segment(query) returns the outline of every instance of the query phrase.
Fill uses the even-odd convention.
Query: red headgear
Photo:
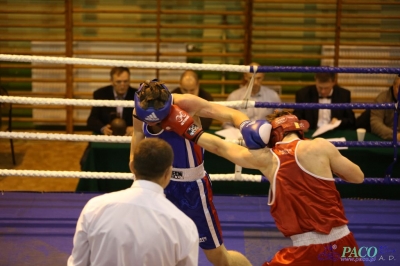
[[[291,132],[296,131],[298,132],[301,139],[304,139],[304,130],[308,129],[309,125],[308,121],[304,120],[298,120],[297,116],[290,114],[291,115],[286,115],[275,118],[271,123],[272,127],[270,138],[268,145],[268,147],[273,148],[277,142],[282,141],[286,134],[286,132]]]

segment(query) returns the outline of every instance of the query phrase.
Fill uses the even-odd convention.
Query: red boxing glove
[[[195,124],[193,118],[186,112],[175,105],[171,105],[170,113],[161,121],[161,127],[168,131],[173,131],[183,137],[196,143],[199,137],[204,133],[203,129]]]

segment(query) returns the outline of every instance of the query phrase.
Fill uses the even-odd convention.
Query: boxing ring
[[[27,265],[31,266],[35,265],[65,265],[72,248],[72,240],[75,230],[76,222],[83,207],[89,199],[100,194],[96,193],[31,193],[3,192],[0,198],[0,208],[1,212],[0,225],[0,265]],[[260,265],[265,261],[271,259],[275,252],[283,247],[291,245],[290,239],[286,239],[276,228],[273,220],[269,213],[269,208],[266,197],[214,196],[214,203],[217,208],[222,227],[225,245],[230,249],[238,250],[247,256],[254,265]],[[399,202],[387,200],[361,200],[343,199],[344,208],[349,222],[349,227],[355,236],[360,247],[376,247],[378,251],[378,259],[370,265],[398,265],[400,258],[400,221]],[[203,253],[199,252],[199,265],[209,265]]]
[[[83,207],[88,200],[101,193],[41,193],[3,192],[0,196],[0,265],[65,265],[72,248],[72,240],[75,230],[76,222]],[[269,261],[278,250],[291,244],[291,240],[286,238],[277,230],[270,214],[266,196],[214,196],[214,203],[220,219],[226,248],[240,251],[255,265],[260,265],[265,261]],[[373,265],[400,265],[400,201],[372,199],[342,199],[350,230],[354,233],[359,246],[369,250],[377,250],[376,255],[372,258],[366,255]],[[400,73],[400,69],[382,69],[315,67],[260,67],[256,69],[246,66],[170,63],[64,58],[0,55],[0,61],[15,61],[70,64],[89,64],[115,66],[158,68],[226,71],[249,72],[323,72],[374,73]],[[129,143],[130,137],[32,133],[24,132],[0,132],[0,138],[7,138],[56,141],[60,140],[102,142]],[[110,173],[0,169],[0,176],[58,177],[127,179],[133,178],[131,173]],[[123,107],[133,106],[134,102],[38,98],[0,96],[0,102],[39,104],[79,105]],[[389,167],[384,178],[366,177],[365,183],[370,184],[397,186],[400,194],[400,178],[391,178],[391,171],[397,160],[397,141],[333,142],[335,146],[360,147],[391,147],[394,151],[394,162],[388,162]],[[302,104],[301,108],[317,108],[332,109],[337,108],[370,109],[395,109],[395,121],[397,121],[398,104],[355,104]],[[264,176],[237,174],[210,174],[211,180],[262,182],[267,182]],[[237,102],[216,102],[232,107],[239,107],[245,104],[250,107],[287,108],[299,107],[301,104],[277,103],[264,103],[245,101]],[[199,265],[209,265],[203,253],[199,251]],[[342,180],[336,179],[337,183],[344,184]]]

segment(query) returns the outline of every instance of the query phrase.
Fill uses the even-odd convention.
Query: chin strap
[[[145,123],[145,121],[144,121],[137,116],[136,114],[132,114],[133,117],[140,121]]]

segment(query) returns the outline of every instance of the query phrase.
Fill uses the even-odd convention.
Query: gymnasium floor
[[[39,265],[65,265],[72,248],[72,240],[77,219],[85,203],[91,198],[99,194],[14,192],[13,192],[3,192],[0,196],[0,266]],[[266,197],[215,196],[214,201],[219,214],[224,234],[224,240],[227,248],[237,250],[245,254],[254,265],[261,265],[265,260],[269,260],[278,249],[290,245],[290,240],[284,238],[276,229],[273,221],[270,215]],[[365,265],[400,265],[400,201],[380,200],[366,200],[344,199],[343,201],[350,229],[354,234],[360,247],[376,247],[378,251],[377,261]],[[201,251],[200,253],[199,265],[209,265]]]

